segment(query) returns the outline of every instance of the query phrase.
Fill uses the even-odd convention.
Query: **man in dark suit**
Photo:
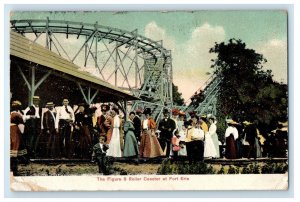
[[[141,122],[140,115],[142,114],[142,110],[138,109],[136,110],[136,114],[134,118],[133,119],[133,123],[135,130],[134,128],[134,133],[136,138],[138,142],[140,142],[141,134]]]
[[[111,174],[109,172],[108,162],[106,154],[106,152],[108,149],[109,148],[107,144],[105,144],[106,140],[106,136],[102,135],[99,138],[99,143],[95,144],[93,148],[92,160],[97,162],[100,174],[102,170],[103,175],[107,175]]]
[[[168,110],[166,109],[164,109],[163,113],[164,117],[159,123],[158,129],[160,132],[160,141],[159,141],[164,152],[166,147],[166,157],[169,157],[170,153],[171,141],[173,134],[173,132],[176,128],[176,124],[174,120],[170,118],[170,114]]]
[[[25,122],[25,136],[24,134],[25,139],[25,143],[28,151],[31,158],[36,158],[34,157],[39,156],[39,151],[37,151],[39,147],[39,139],[41,131],[41,117],[42,111],[40,107],[39,108],[40,98],[39,96],[33,96],[33,103],[32,105],[27,107],[24,111],[24,118],[23,118]]]
[[[54,158],[58,157],[59,151],[59,141],[58,137],[56,133],[55,126],[56,114],[57,113],[53,112],[54,106],[53,102],[48,102],[46,105],[47,111],[43,113],[42,120],[43,129],[43,133],[45,137],[44,139],[46,144],[46,157],[50,157]]]

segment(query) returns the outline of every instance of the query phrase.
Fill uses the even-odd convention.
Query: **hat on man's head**
[[[53,107],[54,105],[54,103],[52,102],[47,102],[46,105],[46,107]]]
[[[97,109],[97,107],[93,106],[89,108],[91,112],[95,113],[95,112]]]
[[[175,115],[179,115],[180,112],[179,109],[175,108],[173,109],[172,110],[172,114]]]
[[[163,112],[163,114],[169,114],[169,110],[168,109],[164,109]]]
[[[137,114],[141,114],[142,113],[142,109],[138,108],[136,111]]]
[[[207,119],[211,119],[215,120],[217,118],[212,114],[207,114]]]
[[[84,103],[80,103],[79,102],[78,107],[81,106],[86,106],[88,104]]]
[[[195,111],[191,111],[189,112],[188,112],[191,117],[193,117],[197,114],[196,113]]]
[[[206,116],[208,115],[204,114],[200,116],[202,119],[206,119],[208,117]]]
[[[248,125],[253,124],[251,122],[247,121],[243,121],[243,124],[247,126]]]
[[[149,108],[145,108],[143,112],[143,114],[148,115],[146,114],[150,115],[151,113],[151,109]]]
[[[101,107],[101,111],[107,112],[108,110],[109,112],[109,106],[106,104],[102,104]]]
[[[13,101],[11,105],[14,106],[21,106],[22,104],[20,101],[16,100],[14,101]]]
[[[38,96],[33,96],[33,100],[39,100],[41,98]]]
[[[227,120],[227,123],[230,124],[234,125],[238,124],[238,123],[231,119]]]

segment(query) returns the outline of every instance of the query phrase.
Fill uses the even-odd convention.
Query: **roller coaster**
[[[218,91],[218,85],[221,80],[218,76],[214,75],[186,102],[184,106],[173,106],[172,86],[173,78],[172,58],[171,51],[164,48],[162,41],[154,41],[139,34],[137,29],[129,31],[101,25],[97,22],[93,24],[88,23],[54,20],[47,19],[43,20],[30,19],[18,20],[11,20],[11,30],[21,34],[26,37],[52,51],[64,58],[80,67],[84,71],[88,71],[97,76],[98,78],[124,90],[141,99],[131,102],[128,106],[132,111],[141,108],[150,107],[156,120],[159,118],[164,108],[168,108],[177,107],[186,112],[195,111],[199,114],[208,113],[216,114],[216,98]]]

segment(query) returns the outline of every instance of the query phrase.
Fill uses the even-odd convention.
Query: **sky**
[[[238,11],[218,11],[206,10],[208,11],[181,12],[183,11],[163,12],[68,12],[23,12],[11,13],[11,19],[44,19],[61,20],[90,23],[94,23],[98,20],[98,24],[131,31],[138,29],[138,33],[156,41],[163,40],[163,46],[167,49],[172,51],[173,80],[175,85],[177,85],[185,100],[192,96],[196,90],[200,88],[210,76],[207,72],[213,72],[211,59],[215,59],[216,55],[209,53],[209,49],[214,46],[215,42],[226,42],[231,38],[241,39],[250,48],[263,55],[268,61],[263,67],[272,70],[274,80],[280,82],[287,83],[287,12],[282,10]]]

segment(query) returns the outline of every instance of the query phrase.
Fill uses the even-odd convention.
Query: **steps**
[[[190,98],[190,102],[188,106],[184,108],[184,111],[187,112],[196,111],[197,115],[206,114],[216,114],[216,109],[217,95],[219,91],[219,85],[221,81],[220,77],[216,75],[213,75],[213,76],[209,78],[205,84],[196,92],[198,93],[194,95]]]

